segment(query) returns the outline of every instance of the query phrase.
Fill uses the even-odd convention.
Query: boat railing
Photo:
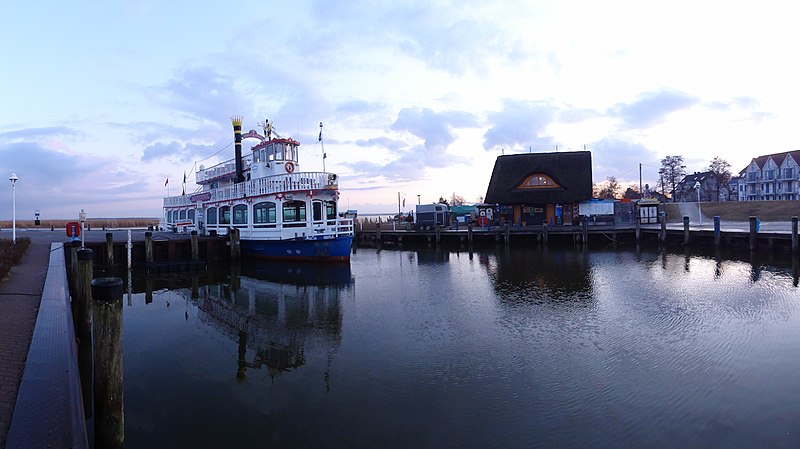
[[[236,169],[235,159],[231,159],[213,166],[196,172],[196,183],[199,184],[218,178],[234,174]],[[248,167],[251,165],[253,157],[251,153],[242,157],[243,167]]]
[[[164,207],[173,207],[190,206],[195,204],[190,200],[190,195],[179,195],[181,196],[164,197]]]
[[[325,238],[336,237],[346,235],[353,235],[354,231],[353,220],[351,219],[340,218],[333,220],[329,220],[322,224],[315,224],[313,227],[315,237],[321,237]]]
[[[252,180],[226,187],[218,188],[211,191],[210,202],[232,200],[255,196],[274,194],[285,194],[288,199],[293,192],[337,188],[336,180],[327,172],[303,172],[270,176]]]

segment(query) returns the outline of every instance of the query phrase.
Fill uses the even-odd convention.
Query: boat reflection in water
[[[244,380],[248,369],[267,368],[273,379],[281,373],[301,367],[305,363],[305,349],[328,353],[329,359],[339,346],[341,339],[342,317],[341,301],[343,293],[351,291],[354,283],[349,264],[317,265],[291,263],[259,262],[241,268],[233,267],[229,283],[211,283],[201,288],[198,300],[198,319],[222,332],[238,342],[238,358],[237,379]]]

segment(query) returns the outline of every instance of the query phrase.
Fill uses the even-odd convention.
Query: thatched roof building
[[[499,156],[496,160],[484,202],[506,205],[572,203],[578,203],[592,198],[592,173],[591,152],[587,151],[571,152],[538,153],[520,154]]]

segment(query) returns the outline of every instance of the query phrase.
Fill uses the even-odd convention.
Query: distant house
[[[699,182],[699,200],[702,202],[727,200],[728,190],[726,187],[721,187],[719,197],[717,195],[716,180],[711,172],[696,172],[693,174],[687,175],[677,184],[673,193],[673,197],[676,202],[698,202],[698,190],[696,186]]]
[[[747,201],[794,200],[800,199],[800,171],[798,167],[800,160],[800,151],[791,151],[760,156],[752,159],[749,165],[740,171],[744,186],[743,200]]]
[[[519,154],[499,156],[496,160],[485,198],[485,203],[496,204],[494,220],[518,225],[562,224],[571,223],[578,214],[578,203],[592,198],[592,171],[591,152],[587,151],[571,152],[539,153]]]
[[[728,201],[745,201],[744,195],[745,195],[745,187],[744,177],[740,176],[734,176],[729,180],[728,187]]]

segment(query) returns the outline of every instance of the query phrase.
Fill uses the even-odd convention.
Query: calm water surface
[[[654,252],[583,251],[515,249],[481,253],[358,249],[349,266],[327,267],[263,263],[215,279],[152,281],[153,294],[134,294],[124,309],[124,366],[126,447],[131,448],[180,447],[480,448],[579,447],[799,447],[800,441],[800,292],[793,266]]]

